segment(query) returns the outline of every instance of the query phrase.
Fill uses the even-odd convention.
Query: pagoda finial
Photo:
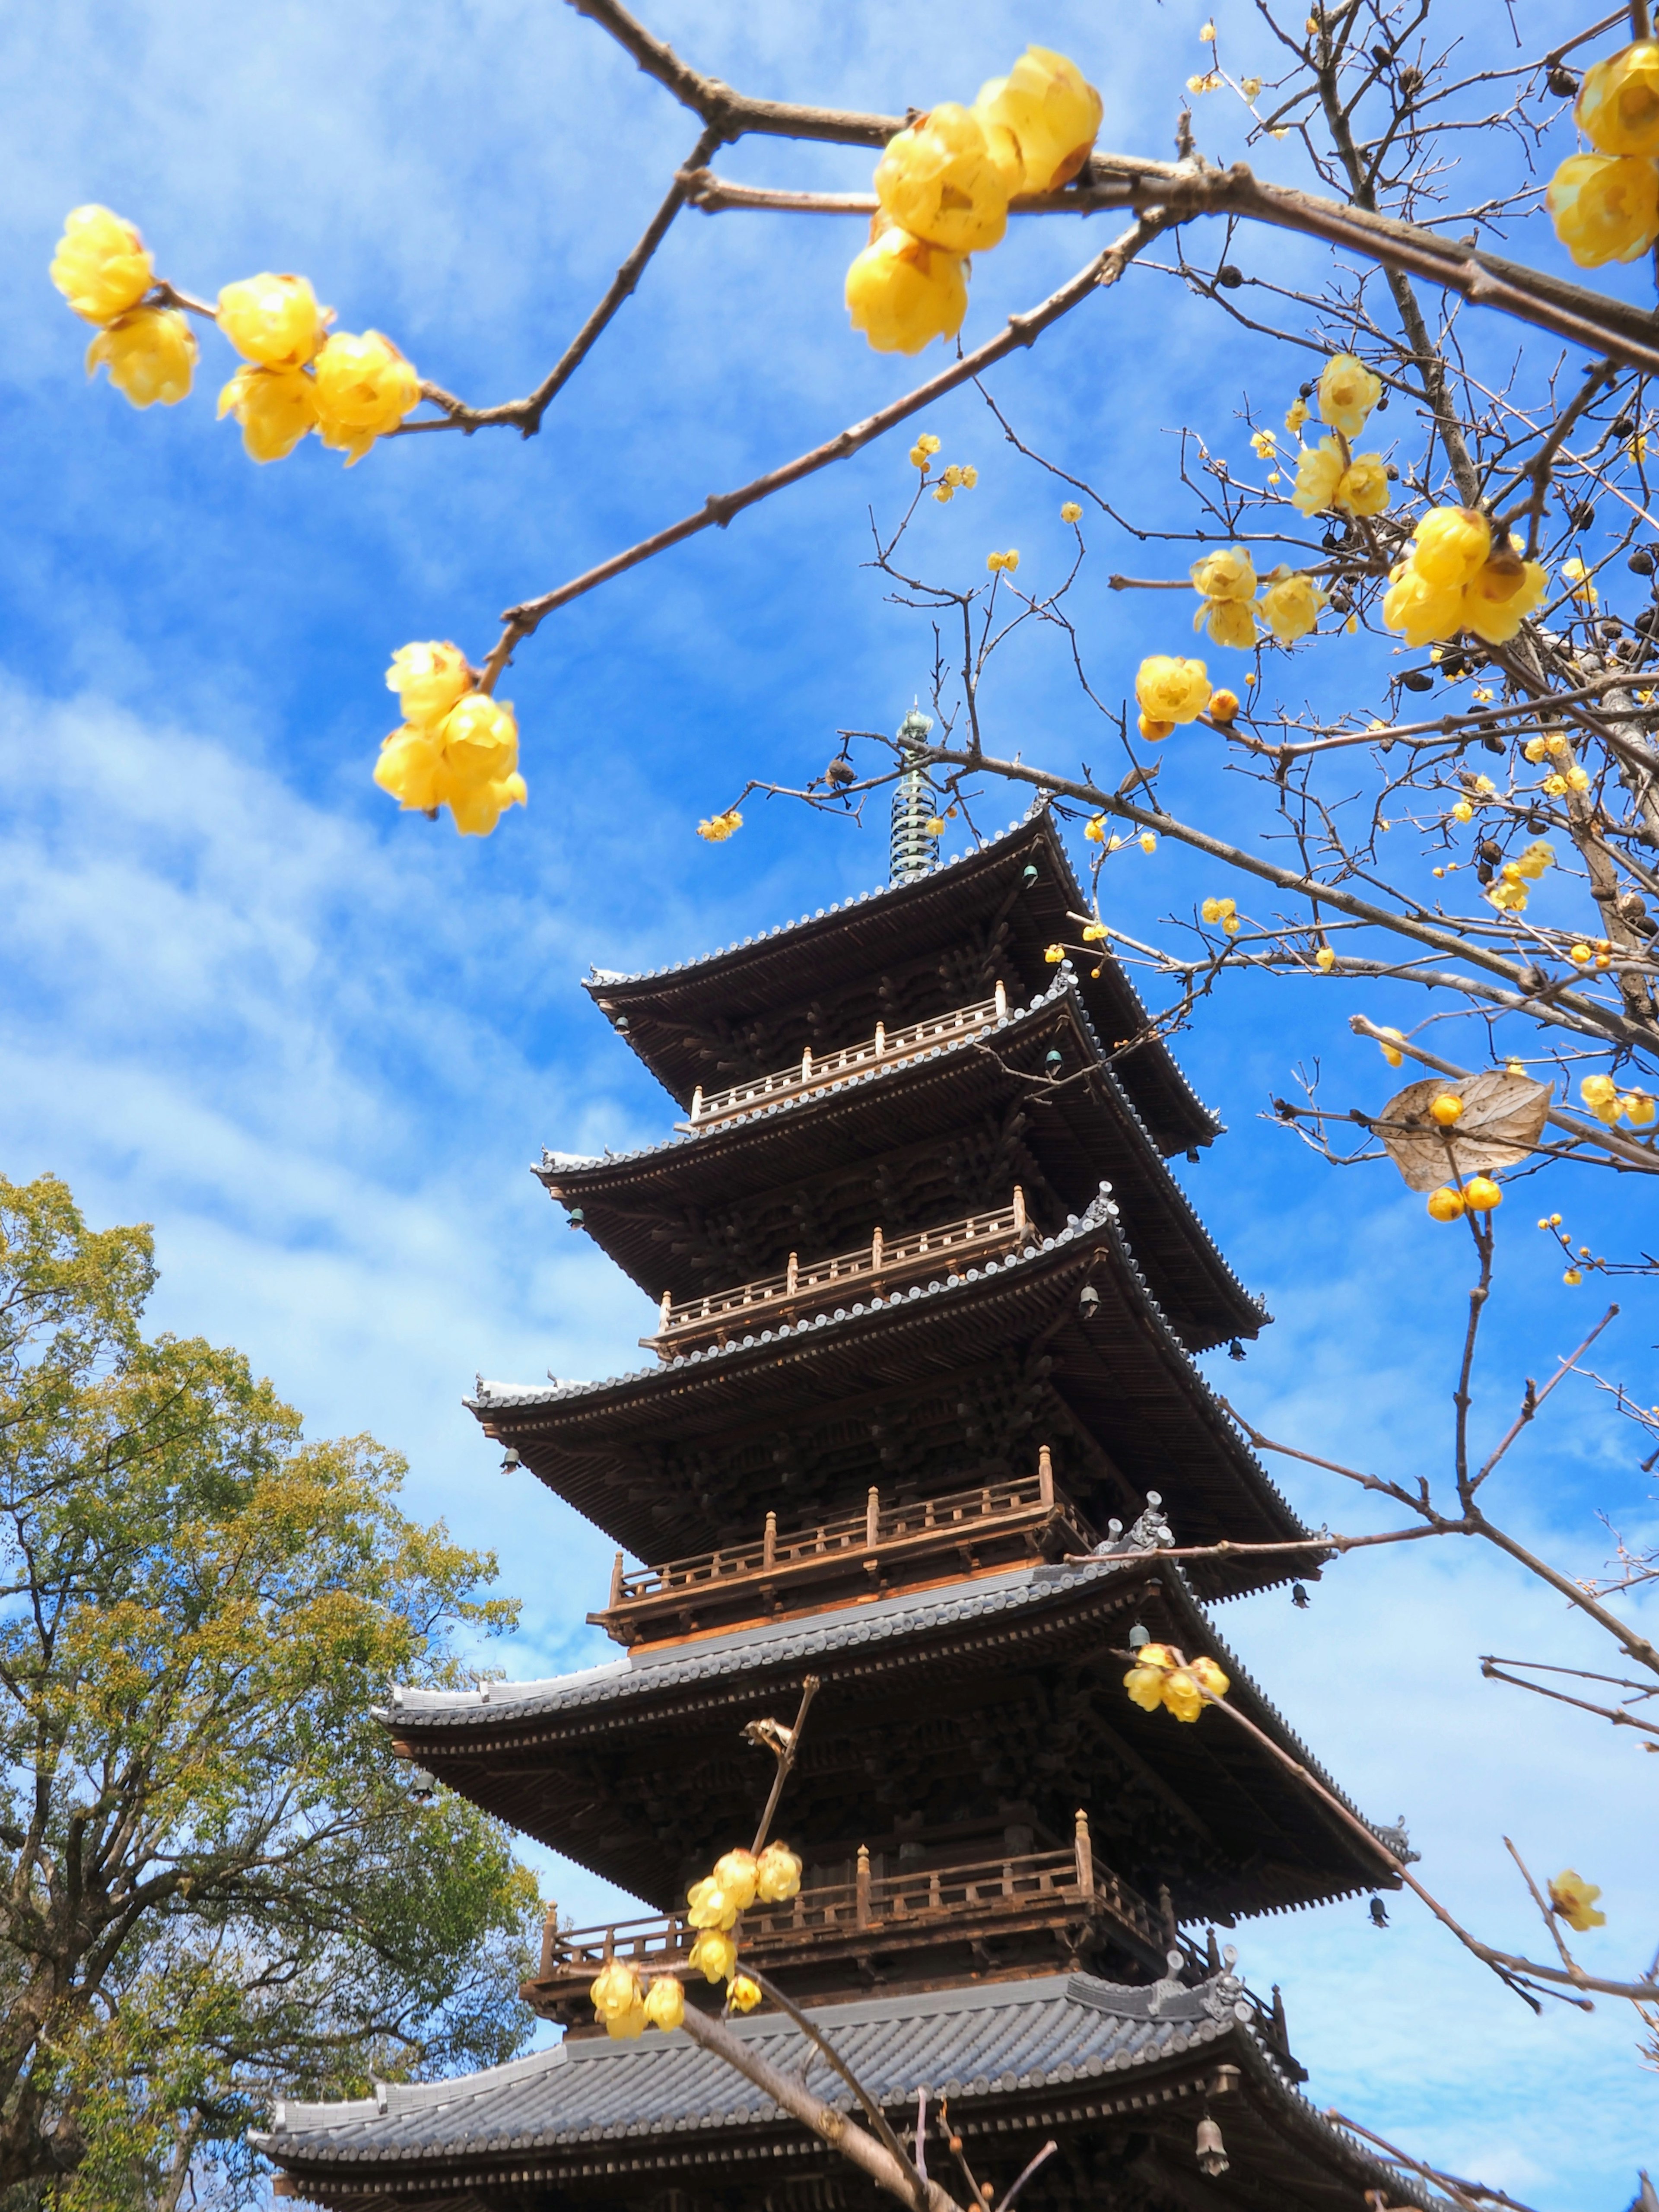
[[[896,733],[904,763],[892,800],[890,854],[890,879],[895,885],[917,879],[931,871],[938,862],[939,837],[926,826],[935,815],[934,796],[916,757],[933,724],[915,702]]]

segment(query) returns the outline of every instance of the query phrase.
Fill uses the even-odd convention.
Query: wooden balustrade
[[[1073,1848],[1014,1855],[969,1864],[906,1869],[875,1876],[868,1847],[860,1846],[852,1881],[805,1887],[787,1903],[751,1907],[740,1922],[740,1954],[767,1972],[961,1942],[981,1946],[1000,1935],[1056,1933],[1071,1953],[1112,1939],[1151,1972],[1163,1972],[1167,1935],[1157,1914],[1128,1885],[1094,1862],[1085,1813],[1079,1811]],[[548,1924],[538,1977],[524,1987],[527,2000],[549,2016],[580,2019],[593,1975],[612,1958],[632,1962],[645,1974],[684,1972],[696,1932],[678,1915],[564,1933]]]
[[[810,1045],[804,1048],[799,1064],[708,1094],[700,1086],[695,1091],[688,1120],[675,1126],[698,1133],[718,1123],[787,1098],[822,1089],[873,1066],[896,1065],[944,1043],[957,1042],[1006,1018],[1007,1009],[1006,987],[999,981],[993,998],[889,1031],[878,1022],[872,1037],[828,1054],[815,1056]]]
[[[666,1291],[661,1298],[658,1333],[639,1341],[666,1359],[696,1340],[712,1337],[723,1341],[734,1334],[821,1310],[842,1298],[873,1292],[939,1272],[953,1273],[1023,1244],[1035,1233],[1026,1212],[1023,1188],[1016,1185],[1010,1205],[889,1239],[878,1224],[867,1245],[803,1266],[793,1252],[783,1272],[720,1291],[677,1301]]]

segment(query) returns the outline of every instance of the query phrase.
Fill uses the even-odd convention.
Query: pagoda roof
[[[1181,1543],[1293,1540],[1307,1533],[1198,1372],[1137,1267],[1104,1192],[1063,1229],[1000,1260],[717,1345],[605,1380],[519,1387],[481,1380],[469,1406],[489,1432],[513,1446],[539,1478],[622,1544],[647,1561],[724,1540],[672,1466],[675,1450],[757,1449],[794,1419],[824,1431],[858,1399],[902,1398],[939,1389],[1017,1344],[1051,1363],[1051,1386],[1078,1426],[1109,1459],[1091,1474],[1080,1445],[1060,1470],[1072,1495],[1087,1509],[1092,1486],[1104,1502],[1101,1521],[1121,1515],[1123,1492],[1160,1491]],[[1277,1560],[1264,1566],[1241,1557],[1202,1567],[1196,1582],[1206,1597],[1265,1587],[1304,1571]],[[1097,1294],[1089,1319],[1079,1301],[1085,1284]],[[750,1516],[785,1498],[749,1497]]]
[[[792,997],[805,1000],[860,967],[867,969],[957,941],[976,921],[994,914],[1006,918],[1022,969],[1033,980],[1042,973],[1047,945],[1073,937],[1088,905],[1047,806],[1039,802],[1024,820],[909,883],[884,884],[712,953],[634,976],[596,969],[584,985],[609,1017],[626,1016],[625,1037],[644,1062],[684,1108],[707,1074],[699,1044],[684,1035],[688,1024],[716,1011],[724,1020],[765,1014]],[[1121,1076],[1161,1152],[1207,1145],[1220,1133],[1220,1120],[1198,1100],[1164,1041],[1149,1036],[1121,1058]],[[1082,987],[1085,1001],[1101,1033],[1114,1043],[1142,1035],[1147,1026],[1146,1009],[1122,968],[1103,947]],[[1033,884],[1022,884],[1028,865],[1039,871]]]
[[[566,1676],[453,1692],[400,1687],[377,1716],[409,1754],[471,1800],[665,1911],[677,1900],[677,1883],[653,1826],[636,1819],[618,1827],[601,1783],[605,1759],[628,1771],[668,1759],[681,1828],[720,1832],[751,1815],[755,1772],[723,1752],[714,1798],[701,1803],[693,1793],[694,1746],[735,1741],[741,1718],[792,1704],[808,1673],[822,1683],[796,1793],[811,1793],[814,1761],[839,1729],[866,1736],[869,1710],[901,1697],[908,1711],[946,1717],[955,1682],[972,1710],[981,1710],[987,1673],[1029,1677],[1037,1667],[1105,1665],[1094,1714],[1104,1737],[1154,1783],[1165,1824],[1203,1837],[1212,1863],[1182,1883],[1182,1917],[1252,1915],[1399,1884],[1384,1852],[1404,1848],[1401,1834],[1366,1822],[1217,1637],[1176,1564],[1151,1553],[1005,1571],[792,1620],[634,1650],[623,1659]],[[1125,1642],[1131,1613],[1186,1652],[1213,1656],[1230,1678],[1229,1702],[1334,1796],[1384,1846],[1374,1852],[1243,1730],[1215,1714],[1188,1726],[1132,1705],[1111,1653]],[[588,1802],[547,1787],[554,1765],[576,1758]]]
[[[1064,1203],[1085,1206],[1103,1176],[1109,1178],[1130,1242],[1162,1308],[1191,1350],[1259,1333],[1265,1316],[1223,1260],[1164,1158],[1097,1035],[1078,980],[1067,963],[1045,993],[983,1030],[891,1065],[863,1067],[827,1089],[793,1095],[695,1133],[597,1160],[550,1154],[536,1171],[556,1200],[581,1206],[584,1230],[652,1297],[668,1288],[679,1297],[706,1288],[670,1250],[675,1209],[721,1207],[738,1197],[933,1142],[967,1114],[1029,1100],[1032,1122],[1026,1141]],[[1007,1054],[1027,1057],[1048,1037],[1065,1036],[1083,1060],[1087,1079],[1057,1084],[1009,1064]]]
[[[1238,2084],[1215,2098],[1235,2175],[1257,2185],[1243,2200],[1206,2186],[1204,2203],[1257,2203],[1261,2183],[1294,2212],[1348,2212],[1367,2190],[1422,2209],[1442,2205],[1408,2175],[1380,2164],[1300,2095],[1253,2005],[1231,1975],[1158,1995],[1081,1973],[814,2004],[808,2013],[869,2094],[889,2110],[915,2109],[919,2092],[949,2100],[951,2123],[982,2169],[993,2161],[1005,2184],[1027,2154],[1020,2138],[1032,2130],[1096,2132],[1123,2115],[1150,2142],[1148,2179],[1167,2172],[1198,2188],[1191,2153],[1195,2120],[1219,2065],[1236,2067]],[[742,2075],[678,2029],[629,2041],[579,2036],[483,2073],[425,2083],[380,2085],[370,2098],[326,2105],[278,2099],[270,2130],[252,2134],[252,2145],[288,2172],[294,2192],[327,2205],[399,2203],[523,2203],[526,2185],[620,2199],[683,2174],[698,2186],[775,2185],[795,2171],[822,2166],[823,2147]],[[805,2075],[811,2092],[838,2112],[853,2112],[851,2094],[786,2018],[769,2009],[727,2023],[755,2055]]]

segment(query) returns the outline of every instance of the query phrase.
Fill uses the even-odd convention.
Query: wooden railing
[[[675,1126],[698,1133],[720,1122],[793,1096],[812,1091],[874,1066],[896,1064],[945,1043],[957,1041],[1006,1017],[1006,988],[999,981],[994,998],[890,1031],[878,1023],[872,1038],[818,1057],[807,1046],[798,1065],[711,1093],[696,1090],[687,1121]]]
[[[755,1906],[741,1917],[741,1955],[767,1972],[858,1956],[1060,1927],[1082,1934],[1090,1923],[1102,1923],[1151,1969],[1160,1972],[1170,1936],[1166,1925],[1127,1883],[1094,1862],[1086,1815],[1079,1811],[1072,1849],[1010,1856],[969,1864],[872,1875],[869,1850],[860,1846],[853,1881],[807,1887],[786,1904]],[[524,1992],[539,2011],[585,2004],[588,1984],[602,1966],[615,1957],[635,1964],[646,1974],[683,1972],[697,1933],[678,1914],[562,1934],[551,1923],[545,1930],[540,1972]]]
[[[945,1268],[947,1273],[1024,1243],[1034,1232],[1025,1211],[1023,1189],[1016,1185],[1011,1205],[888,1239],[878,1224],[867,1245],[803,1266],[793,1252],[783,1272],[726,1290],[676,1302],[668,1291],[662,1295],[658,1334],[639,1342],[668,1358],[692,1340],[712,1335],[723,1340],[738,1328],[817,1311],[842,1296],[876,1291]]]

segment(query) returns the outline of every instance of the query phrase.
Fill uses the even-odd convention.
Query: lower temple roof
[[[1080,1973],[870,1998],[810,2008],[815,2023],[878,2103],[914,2115],[918,2091],[949,2099],[951,2126],[964,2137],[976,2168],[1006,2186],[1027,2155],[1026,2131],[1096,2138],[1131,2178],[1170,2176],[1176,2204],[1263,2204],[1323,2212],[1352,2212],[1366,2190],[1383,2190],[1394,2203],[1437,2207],[1408,2177],[1377,2163],[1300,2097],[1261,2012],[1230,1972],[1194,1988],[1129,1988]],[[582,2036],[479,2075],[415,2085],[384,2085],[369,2099],[327,2106],[278,2100],[271,2127],[252,2142],[289,2175],[289,2192],[331,2206],[378,2203],[519,2204],[526,2184],[598,2196],[617,2206],[677,2180],[699,2189],[776,2185],[804,2169],[852,2176],[757,2088],[682,2033],[649,2033],[635,2042]],[[789,2021],[770,2010],[730,2021],[736,2034],[775,2065],[805,2068],[808,2087],[837,2111],[852,2111],[850,2094]],[[1207,2108],[1222,2125],[1241,2194],[1200,2189],[1193,2153],[1195,2121]]]

